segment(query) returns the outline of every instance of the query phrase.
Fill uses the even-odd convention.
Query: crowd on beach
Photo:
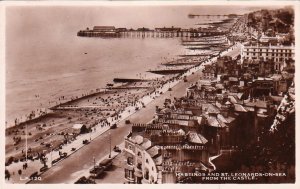
[[[23,123],[19,123],[14,127],[6,128],[6,165],[8,166],[12,163],[22,162],[28,159],[33,161],[38,160],[42,162],[44,155],[54,150],[59,151],[65,145],[75,140],[80,133],[80,131],[73,128],[73,125],[79,123],[86,126],[89,131],[94,131],[96,125],[100,125],[102,127],[110,127],[112,120],[118,120],[122,118],[120,114],[121,112],[125,111],[126,107],[131,106],[135,107],[135,111],[146,106],[140,99],[150,94],[157,94],[156,89],[162,88],[169,80],[173,80],[171,76],[167,76],[143,82],[134,82],[132,83],[110,88],[92,95],[89,93],[87,95],[61,104],[52,109],[50,113],[44,113],[44,117],[35,118],[36,113],[32,111],[31,119]],[[25,154],[26,142],[29,148]],[[66,99],[63,95],[60,99],[61,101]]]
[[[72,97],[60,96],[51,109],[51,111],[47,110],[43,111],[39,110],[31,112],[25,122],[17,120],[14,127],[6,128],[6,167],[13,163],[24,162],[28,160],[35,161],[40,161],[45,167],[47,159],[46,160],[45,155],[53,151],[57,151],[63,154],[63,147],[76,140],[79,135],[92,132],[96,132],[96,126],[105,127],[111,127],[114,122],[123,119],[121,115],[125,110],[129,113],[134,112],[126,107],[134,107],[136,111],[146,106],[141,99],[147,96],[154,98],[162,93],[161,89],[166,86],[171,84],[173,82],[183,78],[181,74],[174,74],[142,81],[127,83],[120,85],[109,85],[103,90],[92,90],[81,95],[81,97]],[[192,57],[184,59],[186,61],[194,62],[199,60]],[[79,130],[73,127],[76,123],[83,125]],[[189,68],[194,68],[198,65],[194,65]],[[30,147],[26,150],[26,145]],[[86,130],[83,132],[83,126]],[[205,62],[208,60],[201,60]]]

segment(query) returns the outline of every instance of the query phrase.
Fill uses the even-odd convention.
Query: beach
[[[23,120],[33,111],[44,110],[59,103],[60,97],[64,96],[68,100],[74,97],[89,93],[93,90],[103,87],[115,77],[152,77],[149,73],[144,72],[149,69],[153,69],[158,65],[171,60],[184,52],[179,39],[141,39],[137,38],[125,39],[82,38],[76,36],[77,31],[83,28],[99,25],[113,25],[120,27],[136,28],[141,27],[165,27],[178,26],[184,28],[194,27],[196,23],[210,23],[220,20],[219,18],[212,18],[191,19],[186,16],[191,12],[191,7],[175,7],[167,10],[160,7],[134,7],[120,11],[120,7],[112,7],[108,9],[101,7],[89,7],[88,13],[84,7],[46,7],[38,9],[31,7],[12,7],[7,9],[6,44],[6,87],[6,127],[12,126],[16,118]],[[136,14],[145,18],[147,22],[136,21]],[[126,23],[122,23],[122,17],[130,15],[134,16],[126,19]],[[195,11],[209,13],[205,9],[198,7]],[[150,15],[161,14],[165,12],[158,20]],[[221,10],[225,13],[222,7],[212,10],[217,13]]]
[[[151,111],[166,98],[180,97],[185,93],[185,89],[190,83],[183,82],[184,77],[174,76],[160,76],[146,71],[157,69],[162,64],[178,59],[178,55],[185,54],[184,48],[181,44],[181,40],[177,38],[171,39],[150,38],[146,39],[134,38],[114,38],[110,39],[94,38],[84,38],[76,36],[75,31],[68,28],[68,32],[55,31],[46,37],[40,32],[30,33],[29,38],[22,38],[18,36],[16,42],[7,43],[6,63],[6,129],[6,162],[13,170],[21,165],[24,161],[31,160],[29,171],[38,170],[43,163],[46,167],[51,167],[58,163],[116,125],[122,125],[131,116],[140,116],[134,113],[138,112]],[[146,82],[136,82],[118,87],[112,80],[116,78],[150,79]],[[188,76],[201,68],[189,65],[189,70],[183,75]],[[173,93],[171,88],[180,82],[185,84]],[[150,115],[144,116],[140,119],[149,121]],[[46,29],[37,27],[33,29],[44,31]],[[124,136],[125,129],[119,137]],[[197,65],[201,64],[202,60]]]
[[[73,97],[78,97],[100,88],[104,88],[106,84],[112,82],[114,77],[136,78],[137,77],[153,77],[154,74],[145,72],[149,69],[153,69],[162,62],[173,58],[175,54],[180,54],[182,48],[177,40],[171,40],[149,39],[145,40],[135,39],[114,39],[110,40],[100,39],[92,39],[80,38],[75,36],[73,39],[75,44],[73,48],[67,44],[61,45],[59,49],[50,49],[45,52],[42,51],[37,55],[29,50],[25,50],[28,56],[19,58],[23,60],[16,60],[12,64],[9,60],[7,64],[6,99],[6,119],[8,122],[7,127],[12,125],[15,119],[23,116],[23,120],[31,111],[50,107],[60,103],[60,97],[64,96],[64,101],[69,100]],[[172,48],[161,48],[159,47],[167,42]],[[68,47],[68,55],[62,50]],[[21,67],[16,68],[21,64],[25,65]],[[134,45],[127,46],[129,42]],[[55,57],[52,53],[56,53]]]

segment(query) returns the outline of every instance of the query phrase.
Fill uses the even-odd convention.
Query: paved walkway
[[[189,82],[185,83],[181,79],[166,83],[163,87],[158,89],[150,95],[146,96],[139,100],[141,103],[137,103],[139,106],[131,106],[127,107],[124,111],[120,113],[121,118],[116,120],[112,118],[108,118],[107,120],[111,125],[115,124],[119,124],[121,121],[124,126],[124,120],[128,118],[138,111],[141,112],[136,116],[142,116],[137,120],[141,119],[143,123],[150,121],[153,117],[154,106],[163,104],[164,99],[170,97],[180,97],[184,95],[186,89],[192,82],[197,82],[199,79],[205,64],[206,65],[216,61],[218,57],[215,57],[205,62],[201,65],[197,67],[191,69],[183,75],[188,77]],[[11,164],[10,166],[6,167],[12,174],[10,181],[6,181],[9,183],[26,183],[31,180],[29,180],[28,176],[37,171],[43,166],[40,161],[27,161],[28,167],[26,170],[22,170],[22,174],[18,176],[17,171],[22,168],[23,162],[15,163]],[[66,145],[62,148],[61,152],[66,152],[68,156],[74,153],[85,146],[89,147],[81,142],[87,140],[92,142],[111,128],[107,126],[103,127],[99,124],[100,125],[95,126],[96,130],[90,133],[79,135],[76,140],[71,143]],[[54,165],[51,165],[52,160],[56,159],[60,156],[58,151],[54,151],[46,155],[47,160],[48,158],[47,164],[50,169]],[[221,53],[221,56],[229,55],[231,56],[239,53],[240,44],[238,44],[228,50]],[[62,178],[63,182],[69,181],[71,179]],[[62,166],[64,160],[63,158],[62,162],[58,162],[59,166]],[[172,91],[168,91],[169,88],[174,88],[172,87],[177,86]],[[147,108],[142,108],[142,102],[146,107]],[[142,118],[149,116],[146,120]],[[72,151],[72,147],[76,149],[75,151]],[[153,104],[149,107],[147,107],[149,104]],[[139,107],[139,110],[136,110],[136,107]],[[101,157],[107,156],[107,152],[106,154]],[[43,183],[42,181],[36,182],[39,183]],[[155,105],[151,102],[155,101]],[[147,115],[150,111],[151,115]],[[192,74],[197,72],[198,74]],[[156,97],[163,96],[160,98]],[[181,83],[181,85],[177,84]],[[119,141],[123,141],[124,139]]]

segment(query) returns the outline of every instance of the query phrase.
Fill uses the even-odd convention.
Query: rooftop
[[[199,134],[195,132],[189,132],[188,135],[188,141],[192,143],[199,144],[206,144],[208,141],[205,137],[200,134]]]

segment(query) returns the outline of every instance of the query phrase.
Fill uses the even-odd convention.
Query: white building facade
[[[241,49],[241,58],[242,62],[245,60],[261,60],[266,61],[270,60],[274,62],[274,69],[278,71],[281,71],[285,65],[286,61],[290,59],[295,60],[295,49],[294,45],[290,46],[270,46],[248,45],[244,45]]]

